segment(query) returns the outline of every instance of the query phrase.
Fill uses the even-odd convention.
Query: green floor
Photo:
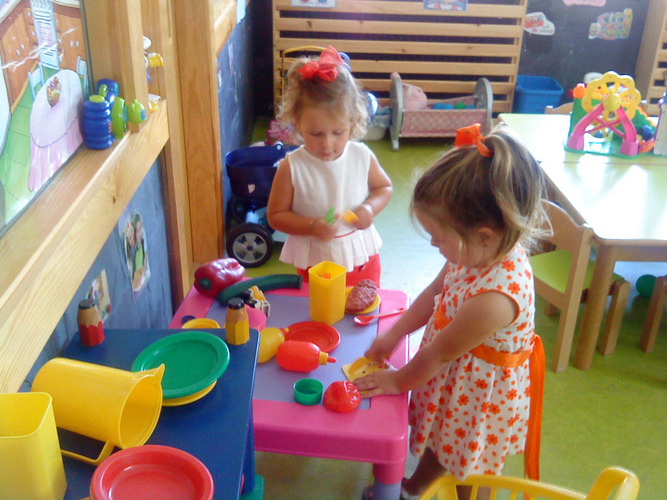
[[[616,351],[606,358],[596,353],[591,370],[582,371],[570,366],[567,371],[557,374],[546,372],[541,461],[541,479],[584,492],[588,490],[601,470],[608,465],[619,465],[635,471],[641,481],[640,499],[655,500],[667,497],[667,469],[665,465],[665,450],[667,443],[667,365],[666,312],[654,353],[647,355],[637,346],[649,299],[638,295],[633,285]],[[443,259],[411,222],[407,210],[412,183],[419,170],[428,166],[446,146],[446,140],[402,140],[399,152],[392,152],[389,140],[368,143],[393,181],[395,190],[390,204],[375,220],[384,243],[381,253],[383,267],[382,288],[401,289],[414,298],[443,265]],[[264,499],[358,499],[364,487],[372,481],[370,464],[256,452],[257,471],[265,480]],[[641,274],[667,275],[667,265],[655,263],[620,263],[615,270],[633,284]],[[549,365],[558,318],[541,315],[542,302],[538,300],[537,331],[543,339]],[[248,276],[294,271],[277,260],[279,247],[269,262],[260,268],[247,271]],[[509,458],[504,474],[523,475],[522,456]],[[255,140],[263,140],[266,123],[258,121]],[[409,456],[406,474],[416,466],[414,459]]]

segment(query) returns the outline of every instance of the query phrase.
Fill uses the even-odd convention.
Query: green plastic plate
[[[195,330],[187,332],[172,334],[153,343],[144,349],[135,360],[132,366],[132,371],[141,371],[155,368],[161,364],[165,364],[165,372],[162,380],[163,398],[168,399],[185,397],[200,391],[214,383],[225,371],[229,363],[230,357],[229,349],[222,339],[212,334]]]

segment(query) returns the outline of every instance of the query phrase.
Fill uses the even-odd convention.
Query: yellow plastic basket
[[[454,476],[448,475],[442,476],[434,481],[419,498],[419,500],[458,500],[457,485],[472,486],[472,492],[470,500],[477,500],[478,488],[491,488],[490,500],[518,500],[523,499],[538,500],[636,500],[639,489],[639,480],[633,472],[619,467],[607,467],[601,472],[588,494],[581,493],[558,486],[536,481],[514,477],[486,475],[471,475],[463,481],[458,481]]]

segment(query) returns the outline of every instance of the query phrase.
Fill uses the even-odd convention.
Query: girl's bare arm
[[[381,394],[396,394],[414,389],[426,383],[435,376],[449,363],[481,344],[496,331],[507,326],[515,319],[517,312],[517,304],[501,292],[490,291],[471,298],[465,301],[453,319],[433,341],[421,347],[412,360],[399,370],[387,370],[369,375],[354,382],[361,391],[367,391],[363,397],[370,397]]]
[[[441,291],[445,272],[445,266],[429,286],[425,288],[407,310],[389,330],[377,338],[365,353],[366,358],[378,361],[388,359],[396,347],[403,337],[417,330],[426,324],[433,312],[434,304],[434,297]]]
[[[365,229],[371,225],[375,216],[383,210],[390,201],[393,191],[392,181],[379,164],[375,155],[371,155],[371,163],[369,171],[368,180],[369,194],[366,200],[358,207],[353,210],[359,219],[353,225],[360,229]]]

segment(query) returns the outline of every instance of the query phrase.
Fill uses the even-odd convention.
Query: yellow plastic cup
[[[153,369],[140,372],[133,372],[65,358],[54,358],[46,363],[37,373],[32,386],[32,391],[45,392],[52,396],[55,421],[58,427],[104,442],[104,447],[97,458],[91,458],[66,450],[61,450],[64,455],[89,463],[97,465],[110,455],[115,446],[123,449],[144,444],[155,429],[161,411],[163,399],[161,383],[165,366],[161,365]]]
[[[340,265],[327,261],[322,261],[309,269],[309,290],[310,316],[312,320],[322,322],[330,325],[335,323],[344,317],[345,311],[346,269]]]
[[[207,318],[193,318],[182,325],[182,329],[197,329],[202,328],[217,329],[221,328],[218,322],[213,319]]]
[[[51,395],[40,392],[0,394],[0,497],[16,500],[47,500],[60,499],[64,497],[67,486],[54,415]]]

